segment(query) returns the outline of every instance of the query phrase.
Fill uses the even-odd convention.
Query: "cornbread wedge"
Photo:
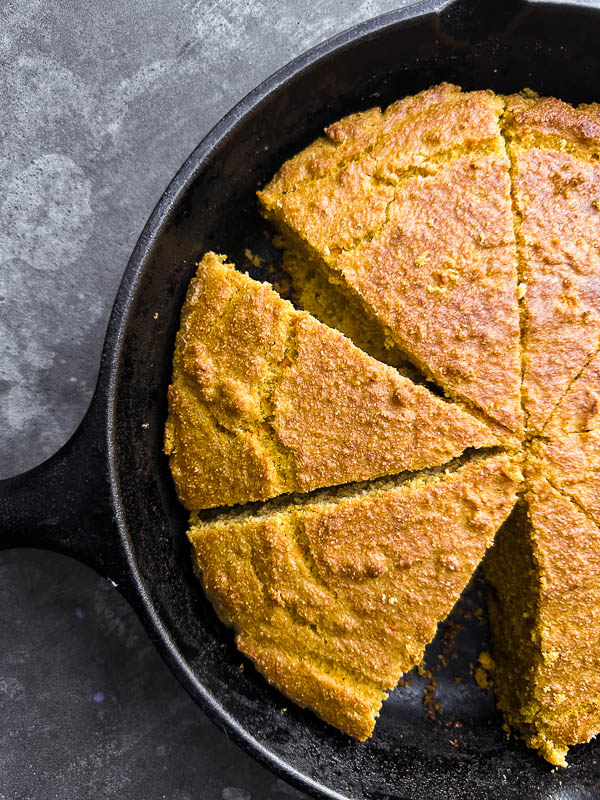
[[[509,166],[499,124],[504,102],[489,92],[462,93],[458,87],[443,84],[389,106],[384,113],[377,109],[348,117],[326,129],[328,134],[285,164],[259,196],[263,214],[277,226],[291,250],[302,252],[371,316],[399,350],[431,380],[436,381],[448,395],[484,412],[510,435],[522,436],[523,418],[520,399],[519,311],[517,293],[517,265],[509,182]]]
[[[225,515],[215,521],[203,522],[194,514],[189,532],[196,566],[206,593],[222,621],[235,629],[237,646],[271,683],[300,705],[312,709],[327,722],[362,741],[370,735],[386,692],[394,687],[402,674],[420,662],[426,644],[434,637],[438,622],[446,617],[514,503],[522,475],[515,459],[502,454],[479,458],[452,470],[439,469],[419,476],[352,487],[285,504],[280,501],[245,515]]]
[[[177,338],[164,445],[181,502],[191,510],[263,500],[285,492],[301,491],[440,465],[468,449],[498,444],[490,428],[459,408],[444,401],[359,350],[348,339],[282,299],[268,284],[260,284],[225,263],[225,256],[205,255],[190,285]]]
[[[600,344],[600,158],[600,105],[574,107],[553,98],[524,97],[520,95],[508,98],[503,127],[510,157],[524,308],[523,373],[523,395],[529,433],[539,434],[553,411]],[[561,419],[557,416],[553,423],[553,431],[561,433]]]
[[[568,748],[572,745],[589,741],[600,729],[600,529],[566,497],[553,488],[545,478],[531,478],[524,501],[499,532],[486,561],[486,573],[492,585],[490,596],[490,621],[495,644],[494,655],[496,666],[494,681],[498,704],[509,724],[520,731],[528,746],[537,749],[550,763],[565,766]]]

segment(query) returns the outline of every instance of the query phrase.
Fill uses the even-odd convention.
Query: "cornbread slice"
[[[193,547],[196,566],[206,593],[221,620],[235,629],[237,646],[267,679],[299,705],[312,709],[327,722],[362,741],[370,735],[386,691],[394,687],[401,675],[420,661],[426,644],[434,637],[438,622],[446,617],[514,503],[521,476],[517,462],[506,454],[480,457],[453,471],[439,469],[412,479],[381,482],[282,505],[281,501],[244,516],[225,515],[215,521],[203,522],[194,514],[188,535]]]
[[[490,593],[490,620],[494,643],[495,687],[498,704],[509,724],[519,730],[528,746],[538,750],[550,763],[565,766],[568,746],[589,741],[600,729],[600,529],[567,498],[555,489],[543,478],[531,479],[524,501],[499,532],[486,561],[486,571],[493,588]]]
[[[543,474],[554,487],[571,498],[574,502],[598,524],[600,524],[600,429],[591,432],[570,434],[548,441],[538,441],[534,446],[536,468],[539,474]]]
[[[330,281],[324,272],[304,254],[287,247],[282,239],[278,243],[284,247],[282,265],[291,278],[293,283],[295,304],[302,309],[307,311],[325,324],[341,332],[351,340],[356,346],[376,359],[396,368],[401,374],[416,382],[423,382],[422,375],[403,355],[377,322],[367,314],[357,299],[346,294]]]
[[[600,350],[592,359],[583,371],[574,381],[565,396],[553,412],[543,430],[543,435],[549,437],[563,434],[595,430],[600,428]]]
[[[508,98],[503,127],[511,164],[524,311],[523,394],[529,432],[540,433],[549,416],[598,347],[600,340],[600,156],[600,106],[573,107],[557,99],[515,96]]]
[[[301,491],[444,464],[470,447],[483,447],[498,444],[489,428],[464,411],[440,399],[359,350],[348,339],[282,299],[268,284],[260,284],[225,263],[225,256],[205,255],[189,288],[177,337],[164,445],[181,502],[190,510],[270,498],[284,492]]]
[[[367,312],[402,353],[449,395],[481,410],[514,434],[522,434],[517,264],[509,184],[509,166],[499,125],[504,102],[489,92],[462,93],[458,87],[444,84],[390,106],[384,113],[376,109],[349,117],[328,128],[326,136],[286,163],[259,196],[263,214],[274,223],[293,250],[303,252]]]

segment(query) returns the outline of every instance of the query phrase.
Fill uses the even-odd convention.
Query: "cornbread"
[[[543,436],[550,437],[564,434],[595,430],[600,427],[600,353],[597,352],[581,373],[571,384],[569,389],[551,415],[543,430]]]
[[[523,398],[529,432],[539,434],[551,413],[600,344],[600,155],[600,106],[573,107],[556,99],[515,96],[508,98],[503,127],[512,164],[512,180],[521,275],[520,279],[524,287]]]
[[[264,215],[274,223],[291,247],[304,253],[364,307],[406,357],[450,396],[470,403],[517,436],[522,433],[517,262],[510,194],[509,165],[499,124],[504,102],[489,92],[462,93],[457,87],[444,84],[390,106],[383,114],[377,109],[346,118],[327,129],[327,135],[285,164],[259,196]]]
[[[404,672],[420,662],[426,644],[433,638],[438,622],[446,617],[515,501],[521,475],[514,458],[501,454],[478,458],[452,471],[440,469],[419,477],[370,484],[354,491],[348,490],[241,516],[230,515],[205,523],[193,514],[189,535],[194,552],[195,563],[206,593],[222,621],[235,629],[237,646],[269,681],[297,703],[315,710],[324,720],[362,741],[370,735],[382,702]]]
[[[567,434],[549,441],[538,441],[534,450],[536,457],[534,462],[538,472],[544,475],[554,487],[569,498],[596,523],[600,525],[600,429],[591,432]],[[600,587],[600,574],[598,579]]]
[[[490,622],[494,638],[495,684],[498,703],[508,723],[520,731],[528,746],[535,748],[552,764],[565,766],[568,746],[590,740],[600,729],[600,528],[566,497],[553,488],[546,479],[531,477],[523,503],[500,531],[486,561],[486,571],[492,586],[490,594]]]
[[[564,766],[569,746],[587,741],[600,729],[600,105],[574,106],[527,91],[509,97],[442,84],[388,106],[354,114],[327,127],[325,135],[284,164],[259,195],[262,214],[275,225],[298,311],[269,288],[239,273],[220,256],[206,254],[188,293],[176,346],[165,443],[180,498],[192,512],[190,534],[197,571],[220,618],[235,629],[237,644],[267,679],[294,700],[357,739],[369,737],[385,694],[420,657],[519,495],[519,500],[485,560],[489,584],[495,691],[507,723],[551,763]],[[211,520],[199,510],[289,494],[260,507],[223,512]]]
[[[358,300],[341,292],[337,286],[331,282],[317,264],[313,263],[303,254],[283,245],[283,268],[291,276],[293,283],[295,304],[310,313],[325,324],[343,333],[359,348],[375,358],[396,368],[400,373],[416,382],[424,382],[421,373],[405,358],[379,324],[366,313]]]
[[[181,502],[190,510],[264,500],[284,492],[301,491],[444,464],[470,447],[484,447],[498,443],[492,431],[469,414],[416,385],[355,347],[348,339],[280,298],[268,284],[258,283],[225,263],[225,256],[206,254],[189,286],[176,346],[164,445]]]

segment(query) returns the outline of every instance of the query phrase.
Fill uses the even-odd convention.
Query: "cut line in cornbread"
[[[503,129],[511,162],[512,186],[523,299],[523,399],[529,434],[539,434],[553,411],[600,344],[600,161],[600,106],[590,105],[575,108],[557,99],[518,96],[507,97],[507,109],[503,118]],[[552,432],[561,433],[562,413],[587,413],[586,409],[569,409],[563,404],[563,412],[555,414]]]
[[[299,705],[310,708],[330,724],[361,740],[370,736],[382,702],[404,672],[420,662],[425,646],[434,637],[438,622],[447,616],[513,505],[522,476],[516,458],[501,454],[475,457],[469,464],[452,469],[437,468],[430,473],[324,492],[317,497],[298,499],[296,503],[274,502],[255,512],[239,515],[231,513],[206,523],[193,513],[189,533],[195,564],[204,588],[220,619],[235,630],[237,646],[269,681]]]
[[[555,488],[572,499],[578,507],[592,519],[596,524],[600,524],[600,430],[568,434],[548,441],[540,440],[534,444],[532,461],[538,474],[544,475]]]
[[[594,356],[580,374],[572,383],[566,394],[551,415],[543,430],[543,436],[550,437],[564,434],[591,431],[600,428],[600,350]]]
[[[319,140],[286,163],[259,195],[263,215],[275,224],[291,250],[302,253],[364,309],[402,353],[450,396],[479,409],[514,435],[522,435],[521,380],[517,262],[510,194],[509,165],[499,124],[504,102],[489,92],[462,93],[458,87],[443,84],[388,107],[384,113],[376,109],[346,118],[327,129],[327,138]]]
[[[164,445],[181,502],[190,510],[262,500],[287,492],[302,491],[444,464],[468,448],[490,447],[499,443],[491,429],[463,410],[439,398],[358,349],[347,338],[281,298],[269,285],[257,282],[225,263],[225,256],[205,255],[190,285],[177,338]]]

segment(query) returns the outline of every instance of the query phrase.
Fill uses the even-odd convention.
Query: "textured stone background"
[[[127,258],[151,210],[174,172],[200,139],[231,106],[268,75],[302,51],[356,22],[408,3],[397,0],[264,0],[135,0],[87,0],[81,4],[51,0],[0,0],[0,439],[0,477],[7,477],[32,467],[54,452],[78,426],[93,391],[106,323]],[[0,556],[0,800],[113,798],[233,800],[280,800],[303,797],[245,756],[207,721],[159,659],[136,618],[116,591],[88,569],[60,556],[39,552],[11,551]]]

